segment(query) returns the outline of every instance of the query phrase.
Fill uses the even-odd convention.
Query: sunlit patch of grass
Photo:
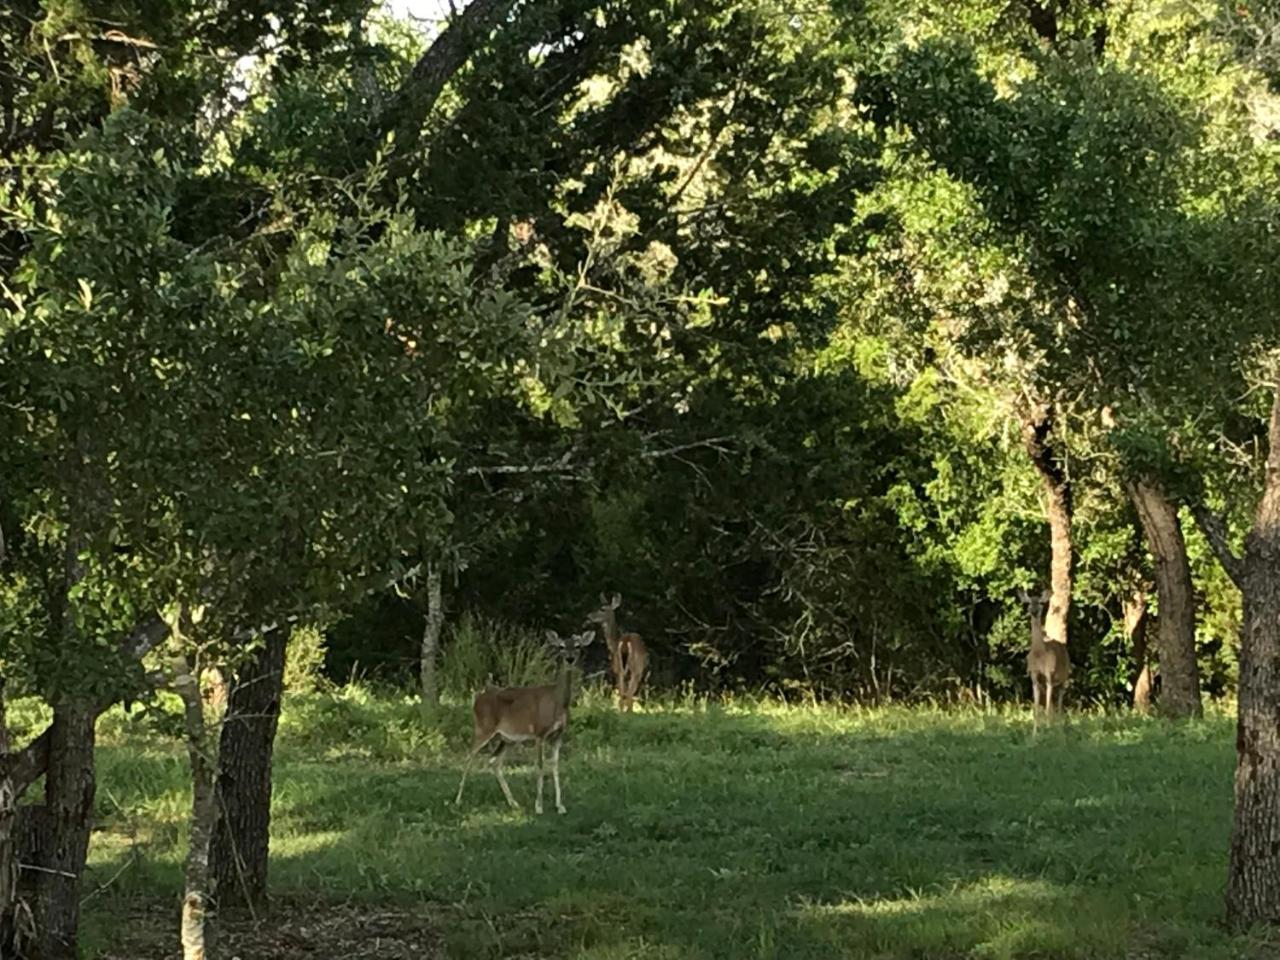
[[[450,955],[462,957],[683,958],[1057,958],[1076,960],[1270,957],[1259,940],[1226,937],[1219,924],[1231,798],[1232,728],[1225,711],[1185,725],[1115,713],[1083,712],[1036,732],[1026,709],[962,710],[790,705],[756,697],[649,699],[633,715],[619,715],[607,690],[594,685],[579,698],[561,765],[567,816],[555,814],[549,775],[543,816],[533,814],[536,761],[532,748],[509,748],[505,772],[523,811],[510,811],[486,762],[474,765],[461,810],[452,804],[470,736],[470,699],[456,696],[428,714],[412,699],[358,688],[287,698],[275,771],[272,883],[278,894],[419,906],[439,925]],[[179,746],[122,728],[102,749],[94,877],[108,876],[134,858],[115,889],[90,901],[90,911],[108,911],[139,895],[172,897],[178,889],[187,802],[185,761]]]

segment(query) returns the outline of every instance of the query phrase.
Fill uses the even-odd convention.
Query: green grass
[[[526,812],[509,812],[487,767],[476,769],[461,811],[451,805],[469,733],[469,708],[457,703],[426,719],[411,701],[353,691],[294,697],[286,704],[277,755],[272,884],[277,895],[412,906],[429,914],[454,957],[668,958],[682,960],[721,958],[1231,958],[1273,956],[1280,942],[1228,937],[1219,926],[1231,807],[1232,731],[1225,714],[1182,725],[1121,715],[1074,715],[1068,724],[1034,735],[1026,712],[989,713],[897,708],[788,707],[774,703],[667,702],[624,717],[595,695],[577,709],[562,765],[569,814],[534,816],[532,750],[513,750],[508,777]],[[187,804],[184,760],[179,748],[111,714],[103,720],[98,807],[103,827],[95,836],[89,889],[115,877],[86,907],[92,942],[109,946],[115,918],[139,898],[177,897]]]

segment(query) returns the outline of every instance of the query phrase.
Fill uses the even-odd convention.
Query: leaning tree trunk
[[[1253,528],[1246,541],[1242,580],[1243,620],[1239,664],[1235,810],[1226,901],[1228,922],[1237,929],[1256,923],[1280,923],[1280,383],[1277,384],[1269,431],[1269,450],[1264,491]]]
[[[1066,644],[1068,638],[1068,625],[1072,592],[1072,497],[1069,479],[1052,445],[1053,415],[1050,406],[1042,405],[1024,418],[1022,425],[1023,440],[1028,454],[1041,479],[1051,536],[1050,605],[1044,623],[1046,638]]]
[[[1162,712],[1175,717],[1198,716],[1202,710],[1195,646],[1196,611],[1190,566],[1176,507],[1152,479],[1144,479],[1133,484],[1130,491],[1154,561],[1159,608],[1157,637],[1162,685],[1159,705]]]
[[[181,918],[181,940],[184,960],[209,960],[214,956],[216,939],[212,913],[217,898],[210,868],[210,853],[218,817],[216,741],[208,735],[197,669],[188,662],[182,662],[174,686],[184,705],[184,723],[191,774],[193,798],[188,851],[185,867],[185,887]]]
[[[424,705],[435,706],[439,703],[437,672],[438,646],[444,617],[441,576],[441,564],[437,561],[429,561],[426,567],[427,593],[427,607],[421,647],[421,657],[420,668],[422,701]]]
[[[1150,708],[1153,680],[1147,649],[1147,629],[1149,621],[1146,593],[1141,590],[1136,590],[1123,600],[1124,631],[1136,669],[1133,685],[1132,707],[1136,710],[1145,714]]]
[[[285,629],[274,629],[266,635],[263,648],[239,670],[232,684],[219,747],[218,793],[221,817],[214,835],[212,862],[215,889],[221,891],[221,906],[225,908],[240,902],[256,915],[266,906],[273,748],[283,689],[283,672],[287,635]]]
[[[47,855],[35,878],[35,915],[37,955],[42,960],[73,960],[78,956],[77,941],[82,876],[86,862],[95,792],[94,756],[96,707],[89,701],[65,698],[55,706],[45,790],[50,833]]]

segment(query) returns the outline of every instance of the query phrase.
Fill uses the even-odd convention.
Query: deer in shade
[[[1019,591],[1020,598],[1027,607],[1031,626],[1031,645],[1027,657],[1027,668],[1033,690],[1033,714],[1037,719],[1042,710],[1050,720],[1056,704],[1058,710],[1062,710],[1063,698],[1071,670],[1066,644],[1057,638],[1047,637],[1044,629],[1045,615],[1051,594],[1046,590],[1034,595]]]
[[[546,747],[550,745],[552,774],[557,812],[565,814],[559,775],[559,755],[563,739],[568,728],[572,689],[571,673],[577,662],[581,649],[593,642],[594,632],[588,631],[562,639],[555,631],[547,630],[547,641],[559,654],[560,664],[556,680],[550,684],[528,687],[486,688],[476,695],[473,705],[474,730],[472,747],[464,767],[455,802],[460,806],[469,769],[481,749],[494,740],[498,741],[491,763],[506,800],[512,808],[519,809],[502,772],[503,752],[508,744],[533,741],[538,750],[538,772],[535,812],[543,813],[544,762]]]
[[[609,652],[610,664],[619,698],[619,707],[625,712],[630,712],[648,665],[649,657],[646,645],[638,634],[621,632],[616,620],[616,611],[621,604],[621,595],[615,593],[610,601],[602,592],[600,596],[601,606],[587,615],[586,623],[600,625]]]

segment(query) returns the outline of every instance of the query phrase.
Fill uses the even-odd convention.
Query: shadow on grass
[[[1034,736],[1022,718],[918,712],[679,710],[621,716],[605,708],[579,712],[561,764],[569,815],[531,814],[535,773],[531,751],[509,751],[508,778],[526,811],[508,811],[491,772],[477,765],[461,810],[452,806],[467,733],[467,713],[460,707],[441,716],[445,748],[427,736],[421,764],[379,733],[374,750],[352,749],[346,762],[307,759],[312,735],[282,745],[276,776],[272,883],[281,894],[424,906],[439,924],[450,956],[679,957],[1069,958],[1244,957],[1261,948],[1217,930],[1230,807],[1230,728],[1223,718],[1180,727],[1125,718],[1085,717]],[[183,796],[169,769],[121,753],[103,783],[121,778],[121,811],[147,804],[147,789]],[[177,891],[180,844],[148,850],[148,864],[98,901]],[[95,859],[99,875],[119,868],[127,852],[103,846]]]

